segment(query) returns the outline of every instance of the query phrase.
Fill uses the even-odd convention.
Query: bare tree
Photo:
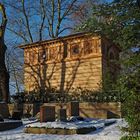
[[[18,51],[12,47],[12,48],[7,50],[6,57],[6,65],[10,75],[10,81],[9,86],[11,90],[12,88],[11,93],[11,94],[17,92],[15,93],[20,93],[23,89],[23,61],[22,63],[23,59],[21,57],[21,53],[20,55],[21,51],[20,50]]]
[[[2,95],[3,101],[7,103],[9,102],[9,74],[6,67],[5,62],[5,55],[7,47],[6,46],[4,40],[5,31],[7,23],[7,19],[4,5],[1,2],[0,4],[0,11],[2,15],[2,20],[0,28],[0,91]]]
[[[95,0],[86,0],[82,2],[77,4],[74,8],[74,10],[75,12],[71,14],[71,19],[73,22],[73,28],[74,26],[73,30],[74,29],[81,26],[88,18],[89,20],[89,17],[91,17],[93,13],[93,10],[94,6],[99,4],[107,2],[104,0],[97,0],[99,1]]]
[[[14,50],[18,50],[19,49],[14,47],[19,45],[17,44],[22,44],[31,43],[36,41],[40,41],[49,38],[55,38],[59,36],[72,27],[68,25],[69,21],[70,15],[74,13],[74,7],[78,4],[78,0],[34,0],[34,2],[31,0],[21,0],[23,1],[16,0],[12,1],[10,0],[6,0],[8,1],[3,0],[3,2],[8,10],[7,14],[8,20],[7,32],[11,35],[7,40],[6,38],[6,43],[9,47],[8,48],[10,52],[8,54],[10,58],[12,57],[12,59],[7,60],[10,61],[9,71],[11,76],[11,80],[14,81],[15,85],[14,90],[15,88],[17,92],[20,91],[19,86],[19,81],[23,81],[22,76],[23,78],[23,72],[22,74],[20,70],[19,72],[19,67],[23,64],[20,60],[19,62],[20,57],[17,57],[13,51]],[[20,56],[23,57],[23,55]],[[10,47],[12,46],[13,48]],[[18,63],[21,62],[20,64]]]
[[[7,28],[9,31],[19,38],[20,42],[25,43],[30,43],[36,41],[40,41],[49,38],[55,38],[59,36],[66,31],[72,28],[73,27],[70,27],[68,23],[71,22],[70,19],[70,15],[74,13],[75,8],[74,7],[79,4],[78,0],[34,0],[34,2],[31,0],[23,0],[21,1],[17,0],[11,1],[7,0],[6,3],[4,0],[5,5],[12,11],[8,13],[9,21],[9,25]]]

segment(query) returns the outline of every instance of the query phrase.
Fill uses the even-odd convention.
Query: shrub
[[[32,91],[28,93],[26,92],[18,93],[14,96],[12,97],[16,100],[21,103],[35,103],[40,102],[38,103],[51,102],[67,102],[71,101],[88,102],[119,102],[120,100],[120,96],[118,92],[116,91],[110,91],[106,92],[102,91],[102,92],[100,91],[96,92],[98,91],[89,90],[85,88],[77,87],[79,88],[73,88],[71,92],[70,93],[62,94],[61,93],[61,92],[54,89],[47,91],[42,92],[44,93],[40,93]]]

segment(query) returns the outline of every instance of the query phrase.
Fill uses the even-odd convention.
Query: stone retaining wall
[[[83,117],[98,118],[108,118],[121,117],[121,103],[118,102],[118,103],[113,102],[109,103],[98,103],[86,102],[82,102],[84,103],[79,103],[79,115]],[[67,116],[71,116],[69,114],[69,105],[66,103],[45,103],[42,105],[47,106],[55,106],[55,110],[56,116],[57,118],[58,109],[62,108],[67,109]],[[31,112],[32,116],[35,116],[39,110],[38,110],[40,106],[39,104],[28,104],[31,108]],[[9,107],[9,112],[11,113],[13,109],[13,104],[10,104]],[[23,112],[26,112],[26,105],[23,105]]]
[[[121,103],[114,103],[116,102],[108,103],[97,103],[86,102],[82,103],[79,103],[79,115],[83,117],[96,118],[117,118],[121,117]],[[55,106],[56,112],[57,113],[59,108],[64,107],[62,108],[67,109],[67,116],[71,116],[69,114],[69,105],[65,103],[45,103],[42,105],[47,106]]]

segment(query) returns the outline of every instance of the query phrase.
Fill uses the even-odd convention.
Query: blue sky
[[[16,36],[7,30],[5,35],[6,45],[7,45],[9,50],[11,49],[11,45],[12,46],[14,47],[20,45],[18,44],[22,42],[21,41],[20,38]],[[11,13],[12,12],[11,9],[8,9],[8,6],[6,10],[7,12],[8,17]],[[15,91],[16,90],[12,87],[14,86],[10,86],[10,89],[13,94]],[[107,2],[111,2],[113,0],[106,0]],[[12,85],[14,85],[14,82],[9,83]],[[66,32],[65,34],[64,32],[64,35],[69,33],[70,32]],[[0,17],[1,19],[1,14]],[[13,40],[12,42],[10,41]]]

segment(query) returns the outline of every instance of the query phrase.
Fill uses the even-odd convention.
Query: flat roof
[[[87,35],[92,35],[92,33],[84,32],[79,32],[81,33],[76,33],[65,36],[63,36],[51,39],[42,41],[39,41],[31,43],[18,46],[20,48],[24,49],[30,47],[32,47],[38,45],[42,45],[47,43],[51,43],[63,40],[67,40],[71,38],[80,37]]]

